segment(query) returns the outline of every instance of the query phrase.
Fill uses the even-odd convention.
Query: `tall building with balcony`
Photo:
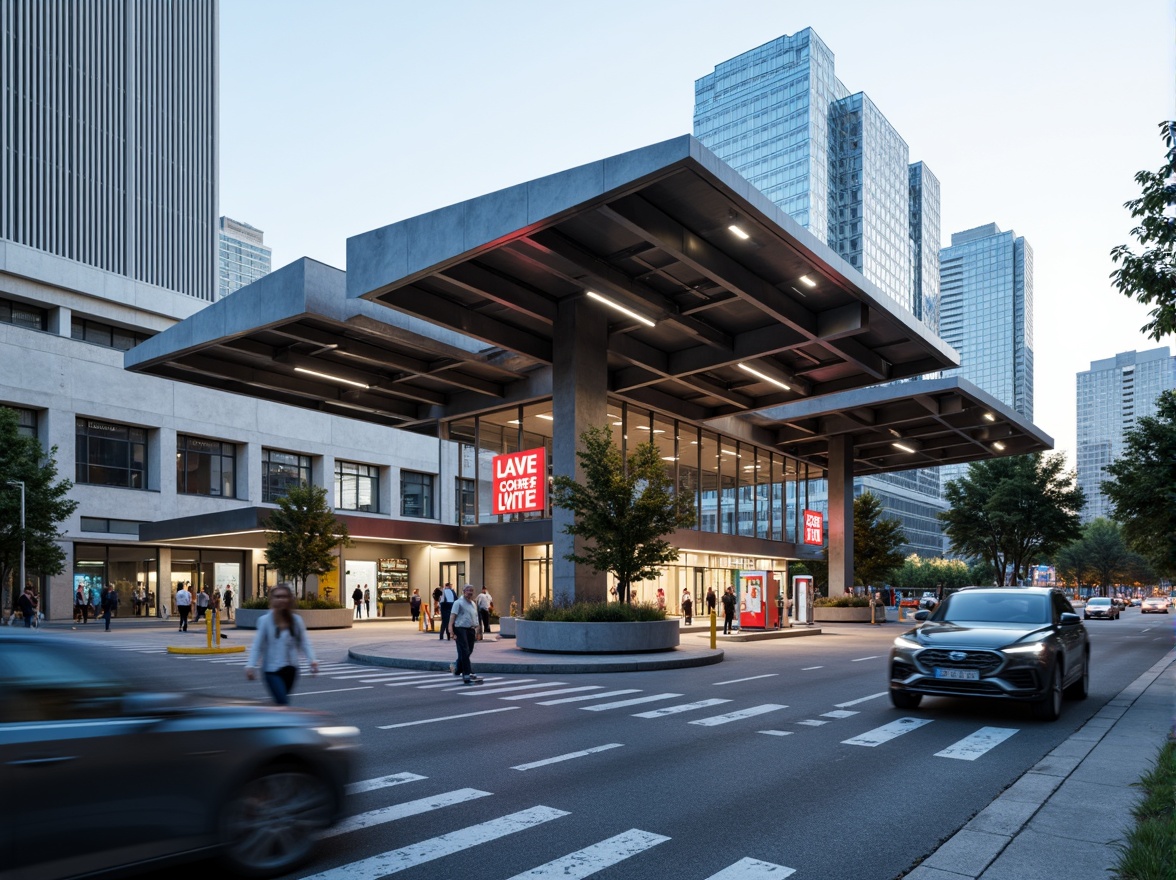
[[[851,92],[836,76],[833,52],[811,28],[776,39],[721,63],[695,83],[694,133],[696,137],[903,308],[937,333],[939,316],[940,184],[924,162],[911,163],[907,143],[865,92]],[[936,514],[944,510],[937,469],[919,469],[856,479],[855,494],[870,491],[881,499],[884,514],[903,521],[908,550],[925,556],[943,554],[942,530]]]
[[[270,273],[272,252],[264,243],[264,232],[246,223],[223,216],[218,221],[219,270],[217,294],[218,300]]]
[[[1131,351],[1091,362],[1090,369],[1077,373],[1077,482],[1085,495],[1085,505],[1081,514],[1084,523],[1100,517],[1112,518],[1113,508],[1101,489],[1101,483],[1106,479],[1105,468],[1123,454],[1126,433],[1135,427],[1139,419],[1154,415],[1156,402],[1162,392],[1176,389],[1176,356],[1171,356],[1166,346],[1141,352]]]

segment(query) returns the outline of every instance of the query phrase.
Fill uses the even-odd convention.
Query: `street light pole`
[[[26,586],[25,553],[26,548],[25,531],[25,485],[24,481],[17,481],[11,480],[7,483],[12,486],[19,486],[21,494],[20,521],[21,535],[20,576],[18,588],[18,594],[23,592]]]

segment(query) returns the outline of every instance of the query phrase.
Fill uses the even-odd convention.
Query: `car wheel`
[[[1033,716],[1039,720],[1048,721],[1054,721],[1060,716],[1062,704],[1062,676],[1059,662],[1055,660],[1050,672],[1050,684],[1042,699],[1032,704]]]
[[[892,703],[895,708],[906,710],[915,709],[919,706],[922,698],[922,694],[914,694],[906,691],[890,689],[890,698]]]
[[[220,812],[219,823],[223,859],[234,872],[250,877],[266,877],[288,872],[308,857],[315,843],[316,832],[327,825],[333,812],[333,798],[327,783],[303,767],[277,766],[262,769],[234,791]]]
[[[1079,679],[1066,688],[1064,692],[1065,697],[1074,700],[1085,700],[1089,693],[1089,676],[1090,670],[1089,655],[1089,651],[1086,651],[1083,658],[1082,673]]]

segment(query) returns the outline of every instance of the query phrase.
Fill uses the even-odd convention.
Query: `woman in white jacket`
[[[270,611],[259,619],[246,670],[246,677],[251,681],[255,676],[255,671],[260,666],[267,686],[277,705],[287,705],[298,674],[299,655],[304,655],[309,662],[312,674],[318,672],[318,663],[308,639],[304,622],[292,610],[294,602],[292,590],[283,582],[272,589],[269,596]]]

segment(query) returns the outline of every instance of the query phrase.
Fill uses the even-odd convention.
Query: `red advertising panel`
[[[767,573],[763,571],[740,572],[739,597],[739,604],[740,614],[739,619],[740,627],[765,628],[765,594]]]
[[[495,515],[545,510],[546,470],[544,447],[496,456],[492,460],[492,473],[493,511]]]
[[[807,545],[815,545],[819,546],[823,544],[823,514],[818,511],[806,510],[803,511],[804,523],[804,528],[803,543]]]

